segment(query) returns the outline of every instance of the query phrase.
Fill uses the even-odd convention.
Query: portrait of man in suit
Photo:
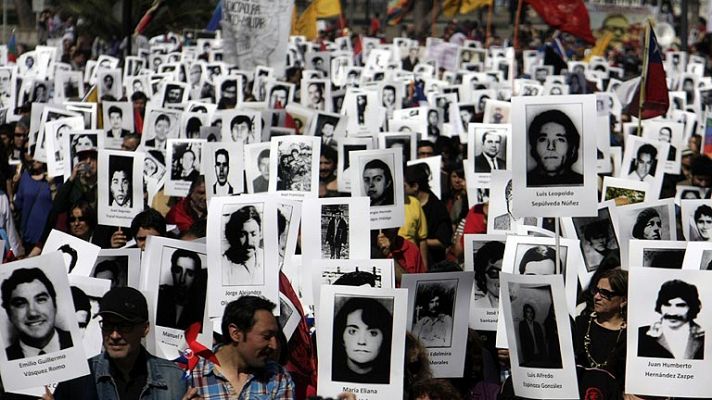
[[[233,194],[234,190],[228,181],[229,171],[229,154],[227,150],[223,148],[215,150],[215,169],[217,181],[213,186],[213,194],[221,196]]]
[[[660,316],[660,320],[638,329],[638,357],[644,357],[682,359],[703,359],[705,340],[704,330],[694,320],[698,315],[702,306],[697,287],[684,281],[675,279],[663,283],[658,293],[655,305],[655,310]]]
[[[113,105],[110,106],[108,111],[109,121],[110,128],[106,132],[108,138],[122,138],[130,133],[130,131],[122,128],[123,115],[123,111],[118,106]]]
[[[14,271],[2,284],[0,288],[2,292],[2,306],[6,311],[15,335],[15,339],[5,350],[8,361],[52,353],[72,347],[73,343],[69,332],[58,328],[55,324],[57,309],[56,292],[52,283],[42,270],[38,268],[22,268]]]
[[[177,249],[171,254],[170,262],[171,284],[160,285],[159,289],[156,316],[156,325],[177,329],[184,330],[194,322],[202,322],[205,303],[205,284],[202,280],[202,265],[199,255],[195,252],[184,249]]]
[[[326,236],[325,239],[329,246],[330,253],[329,256],[330,259],[339,259],[344,258],[342,255],[342,248],[348,245],[348,237],[349,229],[348,224],[344,218],[341,209],[337,208],[333,217],[329,220],[326,232]]]
[[[264,149],[259,153],[257,163],[258,168],[260,175],[256,177],[253,181],[253,192],[256,193],[268,192],[269,175],[269,171],[270,149]]]
[[[504,160],[499,157],[500,150],[502,146],[502,136],[493,130],[487,130],[482,137],[482,153],[475,157],[475,172],[480,173],[487,173],[497,169],[506,169],[506,164]]]

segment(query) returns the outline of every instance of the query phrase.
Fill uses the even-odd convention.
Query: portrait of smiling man
[[[487,173],[494,169],[506,169],[506,163],[499,155],[503,140],[500,134],[493,130],[487,130],[482,137],[482,153],[474,158],[475,172],[480,173]]]
[[[57,309],[56,292],[52,283],[42,270],[38,268],[22,268],[14,271],[2,284],[0,288],[2,292],[2,306],[6,311],[11,324],[16,335],[16,339],[5,349],[8,361],[52,353],[72,347],[73,343],[69,332],[58,328],[55,324]]]
[[[527,164],[527,187],[568,186],[583,186],[583,175],[571,169],[578,159],[581,137],[576,127],[570,117],[560,110],[552,109],[538,114],[529,124],[527,136],[531,159]]]

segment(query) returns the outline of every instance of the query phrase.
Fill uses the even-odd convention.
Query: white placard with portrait
[[[370,200],[370,207],[371,229],[382,229],[402,226],[405,218],[404,211],[404,191],[402,179],[403,173],[402,153],[396,149],[387,149],[383,150],[372,150],[354,151],[350,153],[352,196],[368,196]]]
[[[188,195],[192,184],[204,172],[204,147],[207,142],[203,139],[168,139],[167,149],[166,166],[169,173],[165,184],[165,190],[166,195],[184,197]]]
[[[63,176],[65,172],[63,157],[65,153],[64,144],[64,137],[68,137],[70,132],[84,129],[84,119],[81,117],[68,117],[45,123],[45,145],[47,168],[48,175],[52,177]]]
[[[306,259],[364,259],[370,257],[370,221],[364,217],[369,213],[370,198],[366,197],[357,197],[345,198],[320,198],[304,203],[302,211],[302,228],[301,232],[302,248],[302,253]]]
[[[669,150],[670,144],[654,140],[642,138],[634,135],[627,135],[625,139],[625,147],[620,174],[620,178],[627,178],[631,180],[647,182],[651,185],[651,189],[649,193],[650,199],[655,199],[659,198],[664,172],[664,164]]]
[[[565,292],[562,277],[554,275],[522,275],[505,273],[500,276],[503,309],[502,320],[506,326],[506,334],[509,339],[513,389],[518,397],[549,400],[579,398],[579,390],[577,380],[569,315],[566,308]],[[546,343],[536,343],[536,336],[530,332],[545,333]]]
[[[99,310],[99,303],[101,299],[111,288],[111,282],[107,280],[81,276],[74,274],[69,276],[70,289],[72,290],[72,298],[74,302],[74,306],[85,355],[90,358],[100,354],[103,349],[102,336],[99,319],[95,318],[98,314]]]
[[[227,196],[241,194],[244,190],[244,157],[240,157],[244,152],[244,148],[242,143],[217,142],[207,142],[203,147],[203,172],[205,176],[206,193],[208,201],[215,196]]]
[[[144,210],[143,185],[144,153],[112,150],[100,150],[98,157],[98,191],[99,195],[98,208],[98,223],[103,225],[129,227],[134,217]]]
[[[144,276],[147,280],[140,285],[146,289],[149,305],[149,317],[152,322],[152,327],[146,339],[149,352],[170,361],[179,357],[190,347],[186,337],[186,330],[195,323],[200,323],[202,328],[194,340],[207,347],[212,346],[212,326],[207,312],[206,295],[208,280],[208,270],[205,244],[161,237],[154,237],[146,247],[144,262],[147,272]]]
[[[468,330],[468,319],[474,274],[471,270],[461,272],[452,272],[417,274],[404,274],[401,283],[401,287],[408,289],[408,304],[407,325],[410,331],[428,351],[428,357],[434,378],[462,377],[465,361]]]
[[[506,170],[511,169],[511,124],[492,124],[470,123],[468,129],[468,150],[467,159],[471,161],[474,173],[472,186],[480,186],[489,187],[490,179],[490,174],[492,170]]]
[[[595,216],[597,207],[596,147],[596,122],[595,95],[578,96],[530,97],[512,97],[512,146],[515,151],[512,155],[514,215],[519,216],[539,216],[550,217],[573,216]]]
[[[12,291],[9,296],[12,300],[7,311],[0,314],[0,337],[4,351],[0,351],[0,372],[5,390],[27,389],[70,379],[89,374],[89,369],[84,351],[72,300],[68,278],[64,267],[61,253],[54,252],[29,259],[4,264],[0,276],[3,289]],[[46,316],[30,330],[24,322],[28,302],[34,304],[35,312]],[[30,344],[25,344],[16,331],[28,330],[26,335],[44,344],[40,348],[32,348]],[[56,346],[49,343],[57,337]],[[38,355],[41,350],[44,354]]]
[[[319,362],[317,394],[321,396],[335,397],[344,392],[356,394],[360,400],[390,400],[403,397],[403,360],[405,356],[405,344],[402,339],[406,334],[407,289],[392,289],[323,285],[321,291],[321,312],[317,320],[317,345]],[[367,341],[360,340],[361,335],[370,335]]]
[[[499,313],[500,291],[499,273],[501,272],[506,240],[506,235],[465,234],[463,238],[464,244],[464,271],[474,271],[474,285],[471,300],[469,319],[470,328],[479,330],[496,331]]]
[[[712,329],[712,311],[705,305],[712,304],[712,291],[708,271],[658,269],[652,268],[632,268],[629,273],[628,308],[628,325],[625,388],[626,393],[634,393],[643,395],[712,398],[712,388],[709,384],[712,353],[712,346],[705,345],[705,331]]]
[[[101,249],[100,247],[79,238],[53,228],[46,241],[41,254],[45,254],[58,251],[63,255],[65,271],[70,274],[75,274],[83,276],[89,276],[93,268],[96,259]]]
[[[285,197],[299,200],[307,198],[317,198],[319,189],[319,151],[321,144],[320,138],[307,136],[292,136],[275,137],[271,140],[270,155],[270,171],[276,171],[270,175],[269,192],[275,192]]]
[[[211,277],[208,284],[209,298],[209,317],[221,317],[225,306],[229,302],[245,295],[253,295],[262,296],[274,302],[278,302],[278,277],[279,271],[278,254],[277,203],[266,194],[247,195],[213,198],[209,204],[207,227],[208,259],[208,272]]]
[[[712,241],[712,201],[708,200],[681,200],[680,202],[682,231],[685,238],[690,241]]]

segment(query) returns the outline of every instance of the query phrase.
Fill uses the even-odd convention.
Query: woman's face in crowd
[[[465,181],[464,179],[459,177],[456,172],[451,172],[450,176],[451,182],[451,187],[453,191],[457,191],[464,190],[465,188]]]
[[[363,310],[355,310],[347,316],[346,327],[343,334],[343,339],[347,357],[351,360],[360,364],[364,364],[372,362],[377,358],[384,339],[383,332],[379,329],[368,327],[363,321],[362,316]]]
[[[70,227],[70,233],[74,236],[78,237],[82,237],[86,235],[89,231],[89,226],[83,213],[81,209],[75,208],[71,210],[71,215],[69,219]]]

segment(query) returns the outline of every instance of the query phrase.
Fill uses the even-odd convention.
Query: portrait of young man
[[[129,208],[133,208],[133,158],[129,157],[115,156],[109,156],[109,194],[108,198],[110,207]]]
[[[156,311],[156,325],[175,329],[184,330],[194,322],[202,322],[205,308],[206,275],[202,267],[202,262],[199,254],[185,249],[176,249],[171,255],[169,267],[171,278],[170,283],[160,285],[158,293],[158,301]]]
[[[629,170],[628,179],[646,182],[653,182],[655,179],[658,151],[653,145],[646,143],[638,147],[635,158],[632,162]]]
[[[392,172],[387,163],[379,159],[373,159],[365,164],[362,173],[363,184],[362,189],[362,195],[370,197],[370,206],[389,206],[394,204],[394,185]]]
[[[268,188],[270,169],[269,162],[270,164],[270,148],[262,149],[257,158],[257,167],[260,174],[255,178],[253,180],[253,193],[260,193],[267,192]]]
[[[234,189],[228,180],[230,172],[230,157],[228,151],[224,147],[216,150],[214,154],[215,168],[215,172],[217,180],[212,189],[214,195],[222,196],[234,194]]]
[[[57,295],[53,284],[44,272],[38,268],[21,268],[14,271],[0,286],[2,293],[2,306],[6,312],[16,337],[5,349],[7,360],[14,360],[56,352],[73,346],[70,332],[58,328],[55,324],[57,316]]]
[[[106,132],[107,138],[122,138],[132,132],[122,127],[123,123],[123,112],[121,108],[115,105],[110,106],[108,111],[109,121],[109,128]]]
[[[228,245],[223,254],[222,277],[222,284],[227,286],[234,285],[260,285],[264,283],[264,253],[262,233],[263,229],[262,222],[262,215],[254,205],[246,205],[233,212],[224,226],[224,236]]]
[[[426,347],[450,347],[452,342],[453,318],[454,311],[455,289],[457,283],[454,279],[453,281],[429,282],[426,284],[419,284],[416,296],[416,306],[414,311],[412,332],[422,343]]]
[[[529,125],[527,135],[531,158],[527,163],[527,187],[576,186],[582,186],[584,182],[582,174],[571,169],[580,156],[581,135],[571,119],[567,114],[559,110],[551,109],[536,115]]]

